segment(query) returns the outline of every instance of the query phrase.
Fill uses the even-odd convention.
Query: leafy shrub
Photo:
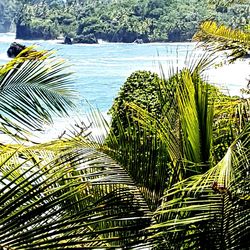
[[[111,126],[115,134],[117,131],[117,125],[120,121],[125,129],[126,129],[131,121],[132,123],[132,117],[133,115],[131,110],[127,107],[126,103],[130,103],[132,102],[144,109],[148,110],[152,115],[161,116],[161,106],[160,104],[157,90],[161,81],[160,77],[155,73],[148,71],[136,71],[130,75],[120,90],[119,94],[114,101],[112,108],[110,109],[110,113],[112,116],[112,124]]]
[[[138,106],[150,112],[151,114],[160,118],[162,114],[161,108],[160,97],[158,94],[158,88],[162,81],[160,77],[155,73],[147,71],[136,71],[130,75],[122,87],[110,110],[110,114],[112,115],[112,120],[110,133],[106,140],[106,143],[117,152],[114,157],[125,166],[130,175],[135,179],[139,176],[144,176],[146,172],[149,178],[139,178],[140,180],[138,184],[144,191],[142,191],[144,197],[149,203],[151,208],[155,209],[162,194],[163,187],[168,179],[169,175],[169,168],[167,167],[168,159],[168,155],[166,151],[166,145],[160,141],[155,132],[144,129],[133,118],[133,112],[130,107],[127,106],[127,103],[134,103]]]

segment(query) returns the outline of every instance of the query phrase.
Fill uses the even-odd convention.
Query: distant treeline
[[[0,3],[0,21],[2,25],[9,23],[14,20],[17,30],[17,38],[30,39],[53,39],[63,36],[67,36],[71,38],[76,42],[88,42],[88,38],[92,43],[96,39],[101,39],[112,42],[132,42],[138,39],[143,42],[184,41],[190,40],[200,24],[203,20],[212,19],[229,26],[238,27],[242,28],[247,26],[250,19],[250,4],[236,4],[229,7],[222,4],[213,4],[208,0],[101,0],[31,0],[2,0]]]

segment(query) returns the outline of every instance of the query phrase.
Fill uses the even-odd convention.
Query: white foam
[[[8,53],[1,53],[0,56],[0,61],[6,61],[6,62],[11,60],[12,59],[8,57],[7,54]]]
[[[110,43],[106,41],[101,39],[98,39],[98,44],[107,44]]]

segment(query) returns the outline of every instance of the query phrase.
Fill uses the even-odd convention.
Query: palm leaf
[[[0,247],[10,249],[84,249],[109,248],[137,246],[146,239],[143,229],[149,224],[150,220],[147,207],[140,194],[131,179],[124,170],[105,154],[99,152],[93,147],[94,143],[89,141],[84,137],[79,136],[75,139],[65,139],[29,148],[14,146],[2,146],[0,157],[0,212]]]
[[[201,24],[198,32],[194,35],[193,39],[196,41],[202,41],[201,45],[207,49],[213,51],[230,51],[228,55],[231,62],[236,60],[236,59],[244,57],[249,56],[250,44],[250,33],[244,33],[243,31],[229,28],[223,25],[217,26],[216,22],[210,21],[206,21]]]
[[[50,54],[49,52],[33,52],[25,59],[21,54],[1,69],[0,82],[1,93],[0,100],[1,123],[7,126],[20,130],[21,128],[36,129],[41,129],[43,124],[52,122],[52,116],[57,115],[68,115],[68,109],[74,106],[72,100],[75,96],[72,87],[72,83],[69,77],[70,73],[67,71],[63,61],[52,58],[48,58]]]
[[[173,78],[176,86],[176,92],[173,98],[172,105],[173,105],[166,115],[162,120],[158,120],[151,116],[148,112],[133,104],[127,104],[132,108],[137,111],[137,116],[136,120],[149,129],[156,131],[158,134],[167,145],[169,155],[172,162],[177,162],[182,160],[180,159],[186,159],[187,161],[199,163],[201,162],[206,163],[210,158],[210,148],[212,132],[213,114],[213,99],[208,97],[213,92],[206,83],[201,80],[196,71],[192,74],[189,70],[185,69]]]
[[[163,199],[163,203],[155,214],[159,222],[149,229],[157,229],[155,236],[156,239],[164,239],[165,247],[173,245],[168,249],[175,249],[181,246],[185,249],[201,248],[204,249],[244,249],[248,246],[250,233],[249,229],[250,219],[249,213],[250,209],[249,176],[249,128],[249,124],[236,141],[232,144],[224,158],[215,166],[202,175],[196,175],[176,184],[173,188],[167,191]]]

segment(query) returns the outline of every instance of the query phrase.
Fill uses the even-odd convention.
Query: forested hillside
[[[75,42],[95,42],[100,39],[112,42],[133,42],[138,38],[140,42],[169,41],[186,41],[190,40],[196,31],[198,26],[203,20],[211,19],[235,28],[249,26],[250,6],[250,1],[247,1],[243,4],[238,4],[228,7],[224,6],[223,3],[218,4],[214,4],[207,0],[99,0],[56,0],[52,1],[46,0],[15,0],[13,1],[2,1],[0,6],[4,6],[0,10],[6,17],[6,22],[13,11],[13,2],[15,7],[15,20],[17,28],[17,38],[30,39],[54,39],[60,36],[67,36],[74,39]]]

